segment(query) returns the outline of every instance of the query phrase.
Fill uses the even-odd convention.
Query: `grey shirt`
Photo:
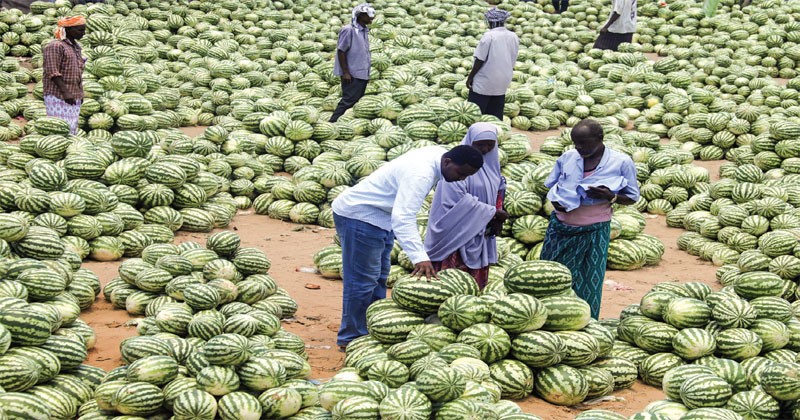
[[[512,80],[514,66],[517,59],[519,48],[519,39],[515,34],[504,27],[499,27],[487,31],[481,39],[474,53],[474,57],[485,62],[474,78],[473,85],[473,91],[481,95],[496,96],[505,95],[506,91]]]
[[[350,74],[353,78],[369,80],[369,74],[371,62],[371,56],[369,48],[368,32],[368,28],[357,24],[357,28],[352,25],[345,25],[340,31],[338,40],[337,49],[345,53]],[[343,72],[340,65],[337,51],[335,58],[335,63],[334,74],[337,76],[342,76]]]

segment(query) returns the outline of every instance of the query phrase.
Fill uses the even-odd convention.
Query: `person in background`
[[[573,279],[573,288],[578,296],[589,303],[593,319],[597,319],[599,314],[610,239],[610,222],[613,211],[612,204],[629,205],[640,199],[634,163],[629,156],[605,147],[603,143],[603,129],[597,121],[586,119],[575,125],[570,134],[575,148],[564,153],[556,162],[554,169],[545,182],[545,186],[550,188],[547,197],[555,209],[551,216],[540,258],[561,263],[570,269]]]
[[[461,181],[474,174],[483,167],[483,157],[478,150],[470,146],[457,146],[449,151],[439,146],[430,146],[412,150],[382,166],[361,182],[341,193],[332,203],[333,216],[342,251],[343,305],[342,318],[337,340],[338,348],[343,351],[351,340],[367,334],[366,311],[369,305],[375,301],[386,297],[386,282],[391,266],[390,256],[395,236],[415,267],[412,274],[430,279],[436,277],[434,267],[425,251],[417,226],[416,214],[433,186],[442,178],[447,182]]]
[[[371,56],[368,37],[368,25],[372,23],[375,16],[375,8],[364,2],[353,9],[351,23],[340,29],[335,60],[334,75],[341,77],[342,97],[329,121],[335,122],[349,109],[357,103],[360,98],[364,96],[368,82],[371,63]]]
[[[552,3],[556,14],[560,14],[566,11],[567,11],[569,4],[569,0],[552,0]]]
[[[636,30],[637,14],[637,0],[612,0],[613,4],[610,18],[600,30],[600,34],[596,40],[593,48],[616,51],[621,43],[630,43]]]
[[[501,176],[497,140],[497,128],[491,123],[479,122],[471,126],[461,144],[474,147],[482,153],[484,161],[483,167],[474,175],[463,181],[453,182],[439,181],[430,211],[425,242],[425,249],[437,272],[444,269],[455,268],[466,272],[473,276],[481,289],[485,287],[488,279],[489,265],[497,262],[496,239],[508,214],[502,208],[506,180]]]
[[[81,46],[77,43],[85,34],[86,19],[80,16],[62,18],[57,21],[57,28],[55,32],[56,39],[49,42],[43,49],[43,87],[44,101],[47,115],[65,120],[70,125],[70,133],[74,135],[77,131],[80,108],[84,96],[82,78],[85,61],[82,55]]]
[[[474,53],[474,64],[465,84],[469,90],[468,101],[475,103],[484,115],[493,115],[502,121],[505,102],[505,95],[513,77],[513,71],[519,49],[519,40],[518,36],[503,26],[511,13],[495,7],[486,12],[485,17],[489,30],[482,37]]]

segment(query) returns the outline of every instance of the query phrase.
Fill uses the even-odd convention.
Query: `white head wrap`
[[[360,14],[365,13],[370,17],[375,17],[375,9],[368,3],[362,3],[355,7],[352,12],[352,18],[351,22],[352,26],[357,27],[357,19]]]
[[[504,10],[499,9],[496,7],[492,7],[494,8],[488,10],[485,14],[485,18],[488,24],[492,26],[503,23],[510,17],[511,13]]]

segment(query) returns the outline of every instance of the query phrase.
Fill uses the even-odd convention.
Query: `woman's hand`
[[[505,211],[501,209],[497,209],[493,218],[493,220],[497,220],[501,222],[501,224],[511,216]]]
[[[567,212],[566,208],[558,202],[556,201],[551,201],[551,203],[555,209],[556,210],[560,212],[565,213]]]
[[[586,192],[587,192],[587,196],[593,199],[602,199],[610,201],[613,200],[616,194],[614,193],[608,188],[604,186],[600,186],[598,187],[589,187]]]
[[[490,221],[487,227],[486,236],[498,236],[501,234],[504,222],[496,219],[492,219],[494,220]]]

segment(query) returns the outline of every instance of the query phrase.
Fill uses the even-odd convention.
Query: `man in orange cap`
[[[82,77],[85,61],[82,55],[81,48],[77,41],[84,37],[86,21],[81,15],[72,17],[66,17],[58,20],[55,35],[56,39],[48,43],[43,50],[43,87],[44,99],[47,115],[63,119],[69,124],[71,134],[76,134],[81,103],[84,96],[82,81]]]

